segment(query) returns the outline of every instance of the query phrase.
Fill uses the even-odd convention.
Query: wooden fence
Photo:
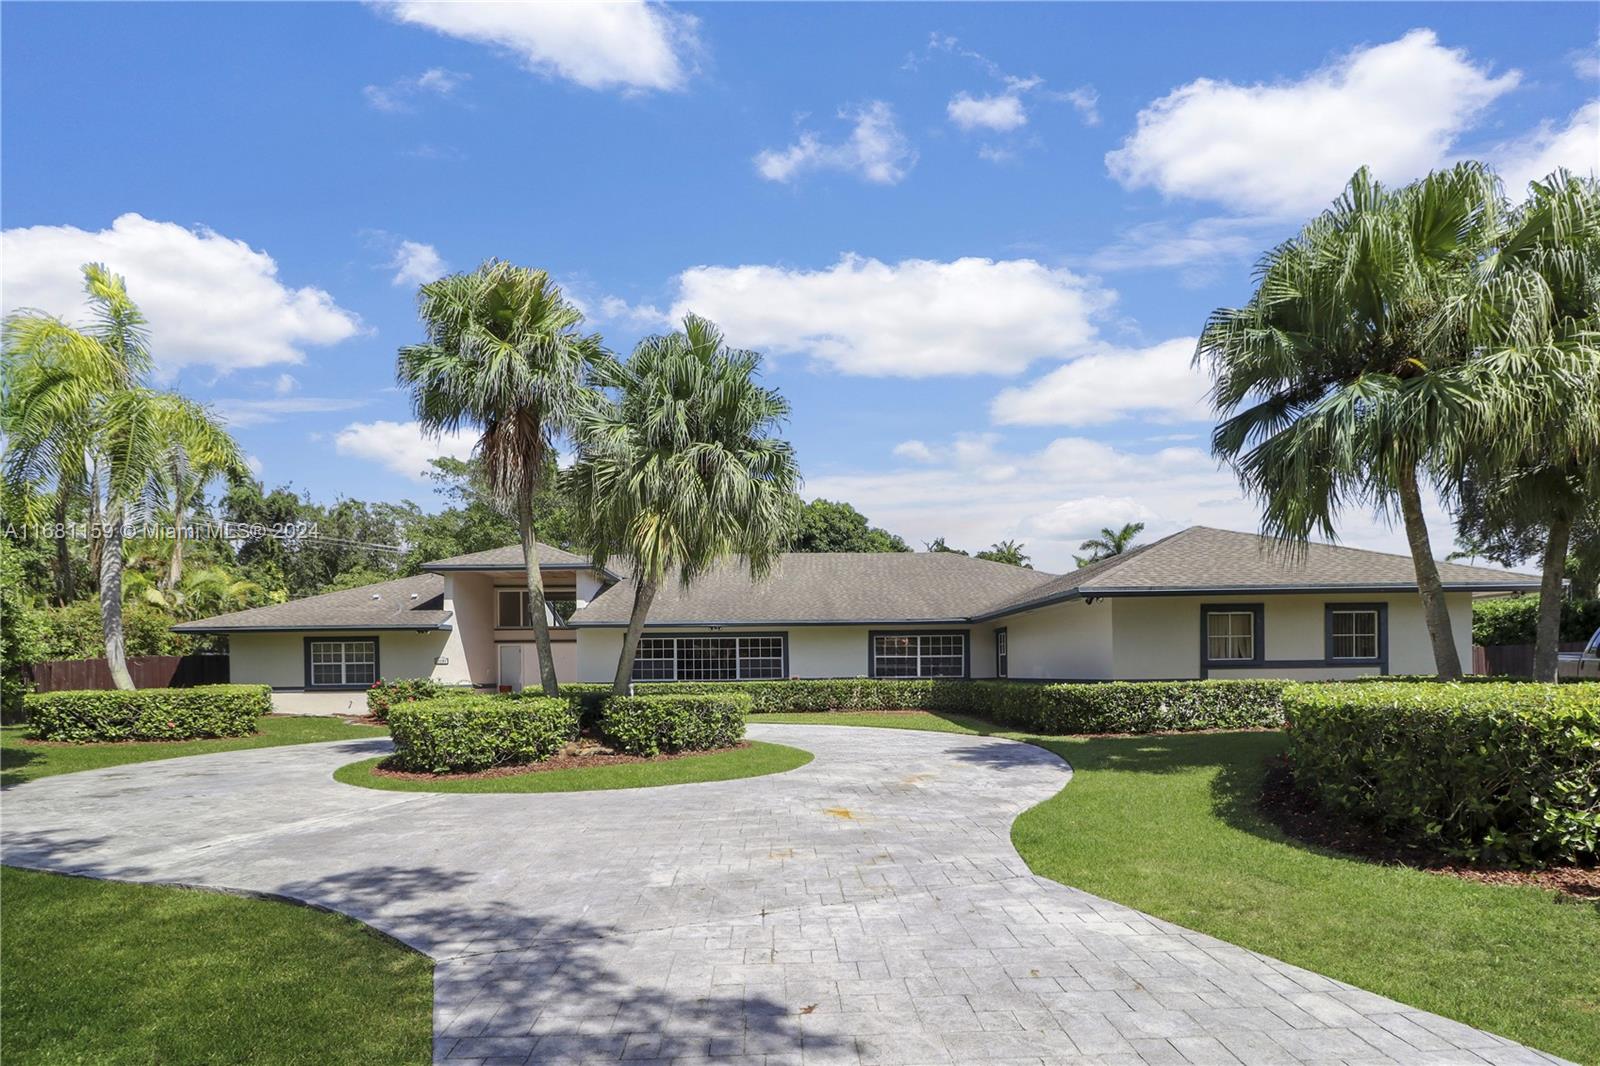
[[[184,687],[207,684],[227,683],[229,679],[229,660],[227,654],[198,654],[183,656],[130,656],[125,660],[137,688]],[[114,689],[106,658],[48,661],[35,663],[25,669],[25,675],[34,682],[35,690],[41,692],[83,689]]]
[[[1531,677],[1533,672],[1535,646],[1531,644],[1474,646],[1473,651],[1471,673],[1478,674],[1517,677]],[[1561,642],[1558,646],[1560,652],[1576,652],[1584,650],[1585,642]]]

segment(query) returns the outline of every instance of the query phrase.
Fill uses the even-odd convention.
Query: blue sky
[[[1586,171],[1600,165],[1595,8],[1591,5],[782,5],[4,4],[0,76],[4,304],[76,315],[76,266],[94,258],[123,273],[149,315],[162,378],[223,411],[269,486],[287,482],[316,496],[431,500],[416,476],[429,453],[465,454],[468,440],[422,441],[392,380],[395,348],[416,338],[416,282],[494,256],[549,269],[618,352],[692,308],[723,324],[731,342],[767,354],[766,375],[793,403],[790,431],[812,494],[845,499],[915,543],[940,535],[971,549],[1015,537],[1047,568],[1069,567],[1075,544],[1102,524],[1144,519],[1154,536],[1194,523],[1253,529],[1256,511],[1207,456],[1203,379],[1188,367],[1193,337],[1211,308],[1247,297],[1252,259],[1333,196],[1357,164],[1399,181],[1459,158],[1486,158],[1516,185],[1559,164]],[[1403,551],[1403,538],[1368,515],[1347,516],[1345,542]],[[1443,517],[1433,527],[1441,553],[1451,539]]]

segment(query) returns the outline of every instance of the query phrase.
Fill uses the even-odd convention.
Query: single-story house
[[[1434,663],[1410,557],[1315,543],[1293,553],[1255,534],[1195,527],[1060,576],[950,553],[785,553],[767,579],[756,583],[731,559],[685,589],[671,582],[657,594],[632,668],[635,680],[748,680],[786,678],[911,677],[1114,680],[1250,677],[1341,678],[1384,673],[1431,673]],[[537,684],[538,670],[528,621],[520,549],[510,547],[429,563],[422,575],[177,625],[179,632],[228,633],[233,681],[270,683],[283,707],[349,702],[376,677],[423,677],[486,689]],[[542,548],[542,569],[560,680],[610,681],[632,603],[632,582],[624,575],[558,549]],[[1538,577],[1442,562],[1440,569],[1459,653],[1469,663],[1473,597],[1537,589]]]

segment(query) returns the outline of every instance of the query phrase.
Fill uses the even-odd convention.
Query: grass
[[[0,787],[9,787],[46,776],[119,765],[208,753],[294,744],[362,738],[388,734],[384,727],[348,725],[334,717],[283,717],[271,716],[260,719],[258,733],[248,737],[177,741],[97,743],[68,745],[27,741],[20,725],[0,727]]]
[[[1341,856],[1288,839],[1255,810],[1266,759],[1284,749],[1281,732],[1228,733],[1095,738],[1015,736],[1056,752],[1074,767],[1074,779],[1061,793],[1023,814],[1013,826],[1012,840],[1034,872],[1199,931],[1577,1061],[1600,1062],[1600,907],[1532,887],[1489,885]],[[878,725],[973,733],[999,732],[994,726],[966,726],[943,714],[879,716],[844,714],[783,716],[816,723]]]
[[[624,789],[747,778],[789,771],[812,761],[812,753],[788,746],[753,741],[747,748],[660,761],[536,771],[514,775],[427,780],[381,776],[372,772],[384,756],[348,764],[335,771],[334,778],[344,783],[382,790],[464,793],[542,793]]]
[[[0,938],[5,950],[0,973],[0,1038],[8,1064],[230,1064],[428,1063],[431,1054],[432,964],[426,957],[375,934],[353,919],[289,904],[183,889],[107,882],[0,867]]]

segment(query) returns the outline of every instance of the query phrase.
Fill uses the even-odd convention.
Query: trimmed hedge
[[[1600,686],[1517,683],[1415,684],[1387,682],[1379,684],[1297,684],[1285,691],[1292,765],[1297,784],[1330,808],[1367,823],[1389,838],[1473,861],[1524,865],[1594,861],[1600,839]]]
[[[386,680],[379,678],[367,691],[366,702],[369,713],[381,721],[387,721],[389,712],[395,704],[435,699],[449,691],[448,687],[429,678],[418,678]]]
[[[247,736],[256,732],[258,717],[271,711],[270,687],[263,685],[233,684],[134,690],[78,690],[28,694],[25,698],[28,737],[40,740],[86,742],[141,740],[178,740],[198,738]]]
[[[505,765],[518,765],[541,761],[555,754],[578,735],[578,716],[566,700],[546,698],[507,698],[499,696],[473,694],[444,696],[398,704],[390,709],[388,723],[396,748],[392,765],[403,770],[434,773],[475,772]]]
[[[748,694],[754,713],[913,709],[973,714],[1023,730],[1055,734],[1170,731],[1278,726],[1282,723],[1281,695],[1288,682],[1275,679],[1044,684],[998,681],[849,679],[740,682],[666,682],[637,685],[636,692],[667,695],[709,695],[733,692]]]
[[[732,747],[743,739],[751,702],[749,695],[735,692],[703,695],[649,695],[611,698],[605,702],[597,727],[609,745],[622,753],[645,756]]]

